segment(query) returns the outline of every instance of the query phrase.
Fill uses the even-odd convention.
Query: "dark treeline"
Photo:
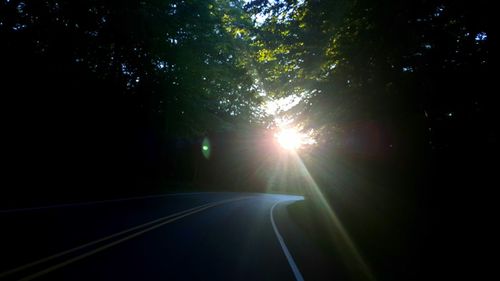
[[[498,154],[498,131],[495,124],[494,82],[490,59],[496,40],[491,24],[492,6],[486,1],[471,2],[459,1],[303,1],[280,1],[274,5],[267,1],[252,1],[247,7],[250,11],[267,13],[268,19],[262,26],[261,45],[270,48],[265,52],[261,51],[259,69],[265,88],[281,96],[304,91],[309,94],[307,101],[293,108],[288,114],[301,119],[309,127],[324,131],[317,151],[306,159],[313,176],[369,261],[380,280],[442,280],[467,277],[477,279],[487,274],[477,269],[482,263],[475,258],[486,255],[481,249],[487,248],[486,229],[490,218],[492,202],[488,203],[488,188],[496,181],[494,160]]]
[[[237,61],[238,43],[222,26],[222,13],[231,13],[229,4],[215,1],[186,3],[182,5],[174,1],[120,1],[76,3],[72,1],[1,1],[0,18],[3,113],[2,123],[5,175],[1,199],[11,204],[24,204],[30,197],[34,200],[57,200],[87,196],[114,196],[122,194],[166,191],[172,183],[187,182],[203,182],[196,174],[206,160],[201,158],[201,143],[204,137],[214,137],[214,144],[240,120],[249,120],[250,107],[255,101],[250,77]],[[217,180],[211,180],[216,189],[228,189],[228,182],[236,182],[240,175],[234,166],[215,171],[225,176],[220,179],[233,178],[221,186]],[[232,163],[242,156],[220,153],[216,148],[215,154]]]

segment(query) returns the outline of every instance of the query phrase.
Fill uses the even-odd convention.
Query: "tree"
[[[487,174],[493,174],[484,155],[496,150],[491,92],[492,78],[490,70],[491,28],[487,2],[465,3],[453,1],[295,1],[291,0],[273,1],[249,1],[246,10],[256,15],[254,19],[267,19],[253,29],[257,48],[258,74],[268,95],[278,97],[296,94],[304,96],[302,102],[284,115],[305,127],[320,131],[323,137],[316,153],[308,157],[312,175],[329,197],[330,202],[343,216],[344,221],[386,279],[409,279],[389,268],[399,263],[383,256],[407,255],[417,250],[419,243],[441,247],[436,240],[420,238],[416,233],[427,233],[434,230],[444,237],[452,236],[451,230],[458,224],[453,214],[461,209],[459,202],[470,202],[468,188],[457,188],[466,182],[471,186],[486,182]],[[387,237],[393,242],[384,249],[380,246]],[[436,227],[439,221],[447,221],[446,227]],[[378,246],[370,245],[370,241],[379,241]],[[474,167],[471,163],[483,164]],[[457,178],[457,172],[464,176]],[[412,225],[419,225],[418,231]]]
[[[0,35],[4,43],[0,48],[0,59],[2,63],[2,91],[10,108],[3,112],[8,143],[11,148],[6,161],[18,162],[20,168],[13,168],[13,174],[34,173],[40,181],[57,182],[55,189],[71,195],[83,188],[77,188],[66,191],[61,187],[77,178],[86,183],[107,179],[116,186],[118,180],[128,185],[135,179],[163,177],[165,169],[190,169],[176,165],[206,133],[233,130],[241,123],[260,123],[258,107],[261,102],[248,61],[251,56],[247,47],[248,36],[242,33],[244,27],[250,24],[249,17],[244,14],[238,1],[215,0],[205,1],[93,1],[81,2],[57,1],[1,1],[0,6]],[[45,167],[52,171],[59,171],[57,175],[36,167]],[[50,165],[44,162],[53,158]],[[109,192],[118,190],[114,186]],[[32,163],[26,167],[23,162]]]

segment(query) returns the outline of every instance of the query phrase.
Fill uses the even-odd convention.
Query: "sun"
[[[296,129],[292,128],[285,128],[287,129],[282,129],[278,132],[275,135],[278,142],[282,148],[289,150],[296,150],[302,147],[303,145],[312,143],[311,142],[310,137]]]

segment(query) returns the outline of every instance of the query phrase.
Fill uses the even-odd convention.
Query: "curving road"
[[[11,280],[212,280],[329,280],[336,275],[335,268],[307,238],[288,216],[287,205],[303,198],[299,196],[243,193],[180,193],[134,198],[24,209],[0,211],[2,230],[0,242],[1,254],[0,279]]]

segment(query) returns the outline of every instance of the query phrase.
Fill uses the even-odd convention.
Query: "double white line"
[[[31,280],[46,274],[60,268],[80,260],[138,236],[167,224],[188,216],[222,204],[250,198],[250,196],[230,199],[205,204],[179,212],[133,227],[105,237],[73,248],[47,257],[24,265],[7,271],[0,274],[0,278],[6,277],[45,263],[95,245],[110,240],[114,238],[118,238],[107,243],[84,253],[55,264],[44,269],[21,278],[18,280]],[[120,238],[120,236],[125,236]]]

